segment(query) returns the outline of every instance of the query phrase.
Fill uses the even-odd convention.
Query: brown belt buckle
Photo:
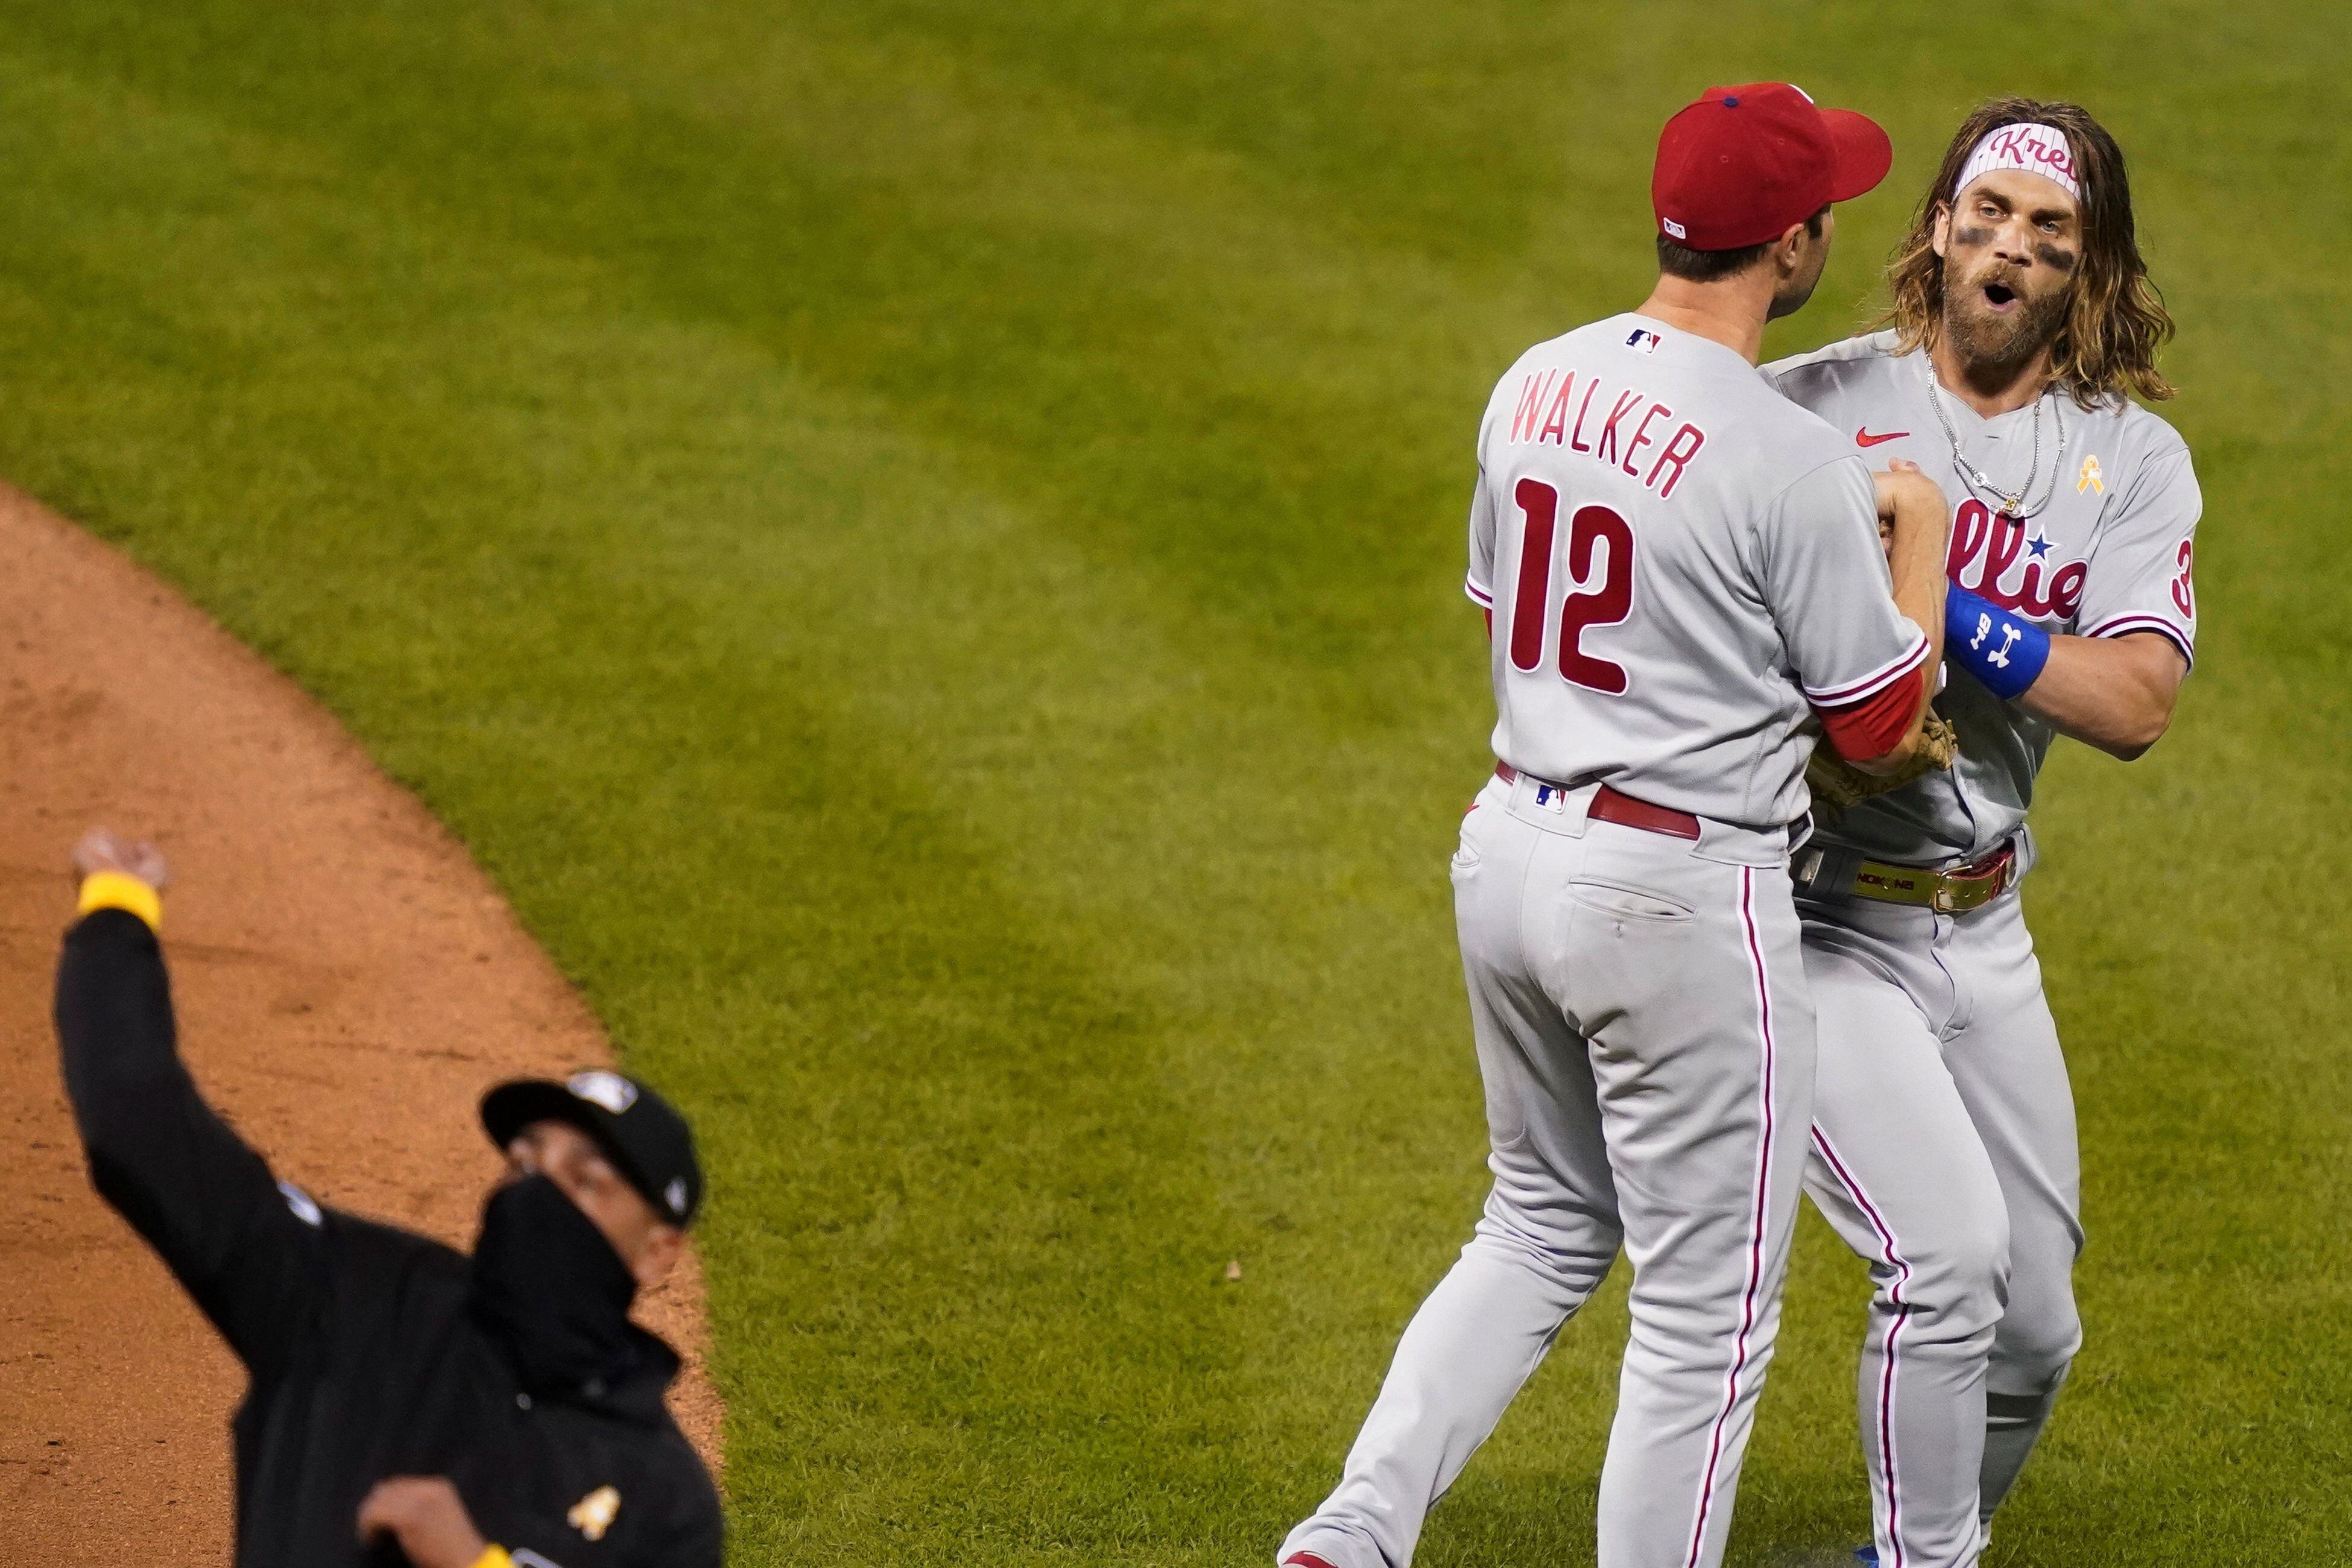
[[[1939,878],[1931,894],[1931,906],[1937,912],[1953,914],[1970,911],[1990,903],[2008,889],[2015,865],[2014,846],[2006,845],[1989,858],[1990,863],[1975,875],[1945,875]],[[1980,898],[1963,906],[1959,900],[1964,892],[1970,893],[1989,883],[1990,887]]]

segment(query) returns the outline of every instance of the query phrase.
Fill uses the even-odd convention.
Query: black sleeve
[[[152,1246],[257,1378],[281,1363],[325,1296],[326,1247],[315,1205],[299,1216],[263,1161],[205,1103],[177,1055],[168,979],[156,937],[136,914],[100,909],[80,921],[67,935],[58,979],[56,1014],[66,1085],[97,1190]]]
[[[674,1426],[663,1440],[665,1454],[656,1471],[661,1494],[667,1504],[650,1553],[640,1555],[646,1548],[635,1546],[628,1561],[634,1568],[723,1568],[724,1550],[723,1515],[717,1491],[706,1466]]]
[[[684,1568],[723,1568],[724,1549],[722,1515],[714,1492],[698,1510],[680,1542],[677,1554],[671,1561]]]

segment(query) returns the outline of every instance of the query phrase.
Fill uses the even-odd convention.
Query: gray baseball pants
[[[2065,1068],[2018,896],[2014,890],[1963,916],[1870,901],[1801,902],[1805,965],[1819,1021],[1819,1064],[1808,1191],[1849,1246],[1869,1263],[1875,1288],[1857,1391],[1883,1568],[1964,1568],[1977,1561],[1993,1511],[2015,1479],[2040,1433],[2082,1336],[2070,1279],[2082,1241],[2074,1112]]]
[[[1591,789],[1563,793],[1523,778],[1489,784],[1465,820],[1454,865],[1457,921],[1488,1118],[1494,1184],[1473,1238],[1410,1323],[1335,1492],[1283,1542],[1279,1561],[1307,1552],[1338,1568],[1405,1568],[1428,1515],[1624,1246],[1633,1263],[1632,1324],[1597,1510],[1600,1568],[1712,1568],[1723,1555],[1741,1462],[1773,1343],[1811,1111],[1814,1036],[1782,833],[1756,834],[1708,823],[1697,843],[1586,817]]]

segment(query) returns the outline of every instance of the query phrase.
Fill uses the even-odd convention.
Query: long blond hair
[[[2015,123],[2048,123],[2066,135],[2078,173],[2084,250],[2063,324],[2051,352],[2054,380],[2084,408],[2119,401],[2130,393],[2150,401],[2168,400],[2176,391],[2156,366],[2157,350],[2176,330],[2138,249],[2124,156],[2112,136],[2084,110],[2072,103],[2009,97],[1982,103],[1960,127],[1890,265],[1891,306],[1880,324],[1895,328],[1904,353],[1934,343],[1940,329],[1945,263],[1932,247],[1937,213],[1952,207],[1960,174],[1972,150],[1988,132]]]

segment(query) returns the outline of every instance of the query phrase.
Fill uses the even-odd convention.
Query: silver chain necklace
[[[2052,470],[2040,500],[2028,509],[2024,501],[2039,476],[2039,453],[2042,403],[2050,396],[2047,387],[2035,401],[2032,423],[2032,456],[2026,482],[2014,494],[2004,490],[1985,471],[1966,460],[1958,437],[1943,407],[1942,395],[1930,357],[1921,356],[1933,407],[1951,450],[1954,469],[1974,492],[1984,492],[1999,503],[1998,510],[2021,522],[2045,508],[2053,498],[2063,464],[2069,436],[2061,412],[2053,403],[2052,408],[2058,433],[2058,445]]]

